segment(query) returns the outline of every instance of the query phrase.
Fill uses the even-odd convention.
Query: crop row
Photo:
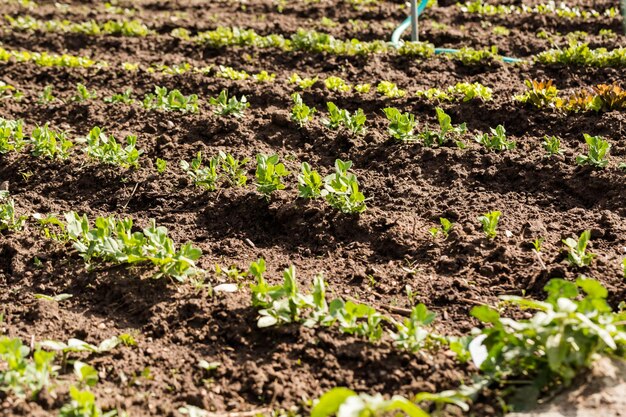
[[[464,13],[492,16],[497,15],[525,14],[553,15],[560,18],[573,19],[584,19],[597,18],[603,16],[614,18],[619,16],[620,12],[618,7],[612,7],[605,9],[603,13],[597,11],[593,9],[586,9],[569,6],[563,2],[558,3],[553,0],[551,0],[546,3],[530,6],[523,4],[520,6],[516,5],[500,4],[495,5],[488,3],[483,0],[472,0],[465,3],[458,3],[457,7]]]
[[[337,39],[331,35],[311,30],[298,29],[289,39],[280,34],[260,35],[252,29],[242,29],[234,27],[219,27],[215,30],[200,32],[193,37],[186,28],[174,28],[170,36],[214,48],[241,46],[253,47],[263,49],[272,48],[284,51],[298,51],[322,53],[344,56],[379,54],[388,54],[421,58],[430,58],[435,56],[435,46],[427,42],[404,42],[398,49],[388,42],[378,40],[374,41],[344,40]],[[70,22],[37,20],[31,17],[20,16],[16,18],[10,18],[9,23],[13,29],[58,32],[77,32],[89,35],[109,34],[113,35],[144,36],[150,31],[138,21],[110,21],[100,24],[93,22],[72,23]],[[592,50],[585,43],[579,43],[564,51],[554,49],[543,52],[528,60],[546,64],[562,63],[567,64],[620,67],[626,65],[626,48],[620,48],[610,51],[603,48]],[[502,59],[495,47],[479,50],[464,46],[459,52],[444,57],[458,61],[465,65],[475,65]]]

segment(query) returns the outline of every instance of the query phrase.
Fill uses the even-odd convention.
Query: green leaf
[[[328,417],[336,414],[342,404],[349,398],[357,395],[357,393],[347,388],[341,387],[337,387],[328,391],[322,395],[314,406],[311,411],[310,417]]]

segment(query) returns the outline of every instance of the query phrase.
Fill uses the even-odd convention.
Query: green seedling
[[[128,88],[122,93],[115,94],[110,97],[104,98],[104,102],[112,104],[119,103],[131,105],[136,101],[132,96],[133,92],[132,88]]]
[[[97,406],[94,394],[87,390],[81,391],[76,386],[71,386],[69,391],[71,400],[70,402],[62,407],[59,412],[59,417],[113,417],[118,414],[116,410],[105,413]]]
[[[160,158],[157,158],[155,162],[156,169],[158,174],[161,175],[163,175],[167,170],[167,161],[164,160]]]
[[[154,93],[146,94],[143,101],[144,108],[149,109],[157,109],[167,111],[178,111],[184,113],[198,113],[198,97],[194,94],[187,96],[183,95],[179,90],[168,91],[166,87],[155,86]]]
[[[359,190],[359,185],[356,175],[348,171],[352,165],[351,161],[343,161],[338,158],[335,162],[335,173],[329,175],[324,178],[324,187],[321,192],[321,196],[325,198],[330,205],[343,213],[352,214],[363,213],[367,208],[364,195]]]
[[[360,94],[368,94],[371,89],[371,84],[367,83],[363,83],[365,84],[358,84],[354,86],[355,91],[356,91]]]
[[[24,139],[23,126],[23,120],[8,120],[0,117],[0,155],[15,151],[20,151],[25,147],[26,143]]]
[[[63,160],[69,158],[69,151],[73,144],[72,142],[67,139],[64,132],[58,132],[53,130],[48,127],[48,122],[43,126],[38,126],[34,129],[28,142],[32,147],[31,152],[33,156],[40,157],[46,157],[50,159],[59,159]]]
[[[298,187],[299,197],[314,199],[320,197],[323,184],[322,178],[317,171],[313,170],[307,162],[303,162],[301,165],[301,172],[298,176]]]
[[[531,318],[519,320],[501,317],[498,310],[485,306],[480,306],[472,308],[472,315],[487,325],[480,330],[475,329],[474,334],[478,334],[469,345],[473,361],[487,378],[498,381],[500,385],[514,383],[523,387],[523,396],[516,395],[514,407],[525,408],[535,405],[538,395],[550,388],[570,385],[574,378],[589,367],[596,355],[612,355],[623,351],[625,344],[626,328],[623,312],[614,313],[606,300],[608,292],[600,283],[592,279],[578,278],[575,283],[560,279],[551,279],[544,288],[548,295],[544,302],[515,296],[501,296],[502,301],[510,306],[517,306],[527,315],[531,309],[536,311]]]
[[[381,81],[377,86],[376,91],[380,94],[388,98],[401,98],[406,95],[406,91],[398,88],[396,84],[392,82],[385,81]]]
[[[487,133],[476,135],[475,140],[479,143],[487,148],[487,149],[499,151],[515,149],[516,145],[515,141],[507,141],[505,127],[499,124],[495,129],[491,128],[490,127],[491,135]]]
[[[221,151],[219,153],[221,167],[224,172],[224,176],[227,182],[233,187],[242,187],[246,185],[247,181],[246,169],[244,168],[249,161],[249,158],[245,158],[241,160],[237,159],[232,154]]]
[[[213,112],[217,115],[222,116],[231,115],[238,118],[243,117],[245,111],[250,105],[243,94],[239,100],[235,95],[229,98],[227,90],[222,90],[217,98],[210,98],[210,104],[215,107]]]
[[[415,117],[413,114],[407,113],[401,113],[397,108],[385,108],[383,110],[389,122],[388,131],[392,137],[403,142],[408,142],[415,141],[416,137],[414,134],[414,130],[416,126]]]
[[[315,108],[310,108],[303,102],[302,98],[299,93],[294,93],[291,97],[294,104],[291,110],[291,120],[298,124],[299,127],[302,128],[311,121],[316,110]]]
[[[143,151],[136,149],[137,136],[129,135],[125,137],[126,147],[118,143],[113,135],[108,135],[103,132],[101,128],[96,126],[92,128],[88,136],[79,141],[86,144],[85,151],[89,157],[99,160],[102,163],[119,166],[125,168],[139,168],[139,158]]]
[[[208,160],[208,166],[204,167],[202,161],[203,161],[202,152],[199,151],[194,159],[192,159],[190,163],[186,161],[182,160],[180,164],[181,169],[191,178],[196,186],[212,191],[216,190],[220,177],[219,171],[221,159],[219,156],[213,157]]]
[[[431,333],[424,328],[434,322],[436,314],[428,310],[424,304],[419,304],[411,310],[410,316],[401,322],[395,323],[396,331],[393,335],[394,345],[401,349],[415,353],[425,347],[431,337]]]
[[[351,115],[347,110],[338,108],[334,103],[328,101],[327,106],[330,118],[322,120],[324,125],[331,129],[336,129],[342,125],[343,125],[354,135],[362,134],[365,130],[364,125],[366,121],[366,117],[362,109],[359,109]]]
[[[563,153],[561,149],[561,141],[558,137],[554,136],[550,136],[544,135],[544,141],[543,146],[547,153],[547,157],[550,157],[560,155]]]
[[[38,103],[41,104],[48,104],[53,102],[56,98],[53,94],[53,87],[52,85],[49,85],[45,86],[41,93],[40,92]]]
[[[570,237],[562,241],[567,248],[568,254],[568,261],[573,265],[580,267],[589,266],[596,255],[591,253],[587,253],[586,251],[591,235],[590,230],[586,230],[576,239]]]
[[[497,228],[499,220],[501,213],[500,211],[491,211],[478,217],[478,219],[482,226],[483,231],[488,239],[492,239],[496,237],[497,233]]]
[[[608,154],[611,148],[611,146],[608,141],[599,136],[591,136],[585,133],[583,135],[588,148],[588,153],[585,155],[580,155],[575,158],[578,165],[590,165],[596,168],[605,168],[608,164]]]
[[[342,92],[349,92],[353,88],[344,81],[341,77],[331,76],[324,80],[325,85],[328,90]]]
[[[440,232],[444,237],[444,240],[448,238],[449,234],[453,227],[453,223],[447,219],[445,218],[441,218],[439,219],[441,227],[434,227],[430,229],[429,228],[429,232],[434,239]]]
[[[381,417],[388,415],[405,415],[409,417],[429,417],[429,414],[421,409],[414,403],[408,399],[398,395],[394,395],[391,399],[385,400],[380,394],[373,396],[363,393],[359,394],[347,388],[338,387],[325,392],[319,399],[311,411],[311,417],[330,417],[335,416],[339,417],[343,416],[342,411],[348,409],[356,416]]]
[[[283,163],[279,163],[279,158],[276,154],[269,156],[262,154],[257,154],[256,158],[257,162],[257,166],[255,175],[257,191],[263,195],[267,200],[274,191],[285,189],[285,186],[282,182],[281,178],[290,174],[286,169]]]
[[[0,337],[0,363],[2,366],[0,373],[0,391],[7,392],[20,398],[29,398],[35,400],[40,392],[51,384],[51,380],[55,377],[59,369],[54,363],[55,355],[53,352],[47,352],[38,348],[33,351],[31,356],[31,349],[27,346],[23,344],[21,340],[16,338]]]
[[[545,239],[543,237],[539,237],[532,241],[533,249],[538,253],[541,251],[543,243]]]
[[[86,86],[80,83],[78,83],[76,87],[76,92],[74,96],[72,97],[72,101],[77,102],[82,102],[91,100],[97,98],[97,94],[95,90],[93,91],[89,91]]]
[[[301,90],[305,90],[312,87],[318,80],[319,82],[319,77],[309,78],[302,78],[296,73],[294,73],[289,79],[290,83],[298,85],[298,86]]]
[[[441,108],[437,107],[436,110],[438,122],[441,129],[437,132],[426,130],[418,135],[423,141],[425,145],[430,147],[436,145],[443,146],[453,137],[458,137],[462,135],[466,132],[466,124],[464,123],[455,127],[452,124],[450,116],[444,112]]]
[[[133,222],[129,217],[118,221],[114,216],[97,218],[92,227],[86,215],[80,216],[74,212],[68,212],[65,216],[67,234],[74,247],[89,266],[94,259],[121,265],[151,264],[157,268],[159,272],[154,275],[155,278],[170,277],[180,282],[184,281],[189,277],[205,272],[195,266],[195,262],[202,254],[201,250],[188,243],[183,245],[177,250],[165,227],[157,227],[153,219],[148,227],[139,232],[132,232]]]

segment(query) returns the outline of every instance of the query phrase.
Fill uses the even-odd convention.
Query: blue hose
[[[411,26],[411,16],[409,16],[395,29],[392,35],[391,42],[397,49],[402,44],[401,38],[402,34]],[[454,54],[459,52],[459,49],[441,48],[435,48],[435,54]],[[429,0],[421,0],[421,1],[417,8],[417,15],[419,16],[427,6]],[[508,63],[514,63],[523,62],[523,60],[518,58],[506,57],[502,57],[503,62]]]

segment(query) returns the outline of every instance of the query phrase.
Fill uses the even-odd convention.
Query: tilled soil
[[[140,228],[154,218],[178,242],[190,241],[204,251],[198,266],[212,271],[215,264],[243,269],[261,256],[267,262],[269,280],[278,282],[283,268],[295,264],[303,286],[321,271],[335,295],[357,299],[383,310],[388,306],[410,308],[406,285],[415,291],[414,303],[422,302],[439,315],[434,330],[444,334],[466,334],[477,324],[468,313],[476,304],[495,304],[501,294],[542,297],[542,286],[552,277],[573,279],[582,274],[598,279],[610,290],[610,302],[616,306],[626,295],[620,263],[626,252],[626,173],[617,167],[626,160],[624,112],[564,114],[524,107],[512,100],[529,78],[553,79],[562,90],[624,80],[624,70],[493,63],[469,68],[444,57],[416,60],[389,55],[352,57],[248,48],[209,49],[170,37],[173,26],[205,31],[219,25],[241,25],[266,33],[291,34],[299,27],[314,28],[344,38],[385,39],[407,11],[400,1],[357,7],[341,2],[290,2],[279,12],[275,1],[246,2],[133,2],[134,15],[160,34],[143,38],[19,32],[2,27],[2,47],[83,55],[110,63],[106,69],[41,68],[31,63],[0,63],[0,78],[26,94],[22,101],[0,101],[0,116],[65,130],[72,139],[84,136],[97,124],[119,138],[134,133],[143,152],[139,170],[124,170],[91,162],[76,149],[69,161],[47,161],[24,153],[0,155],[0,182],[7,181],[19,214],[60,214],[72,210],[93,217],[112,214],[132,217]],[[471,365],[460,365],[447,350],[401,353],[387,341],[375,344],[328,329],[309,329],[295,325],[258,330],[245,278],[238,293],[211,295],[194,287],[150,278],[150,271],[98,265],[90,271],[70,246],[42,237],[34,221],[23,231],[0,234],[1,333],[28,341],[80,339],[93,343],[121,333],[134,334],[139,346],[83,358],[100,371],[100,382],[94,390],[103,408],[120,407],[133,416],[175,416],[179,407],[189,403],[215,412],[296,407],[336,385],[361,391],[408,395],[456,388],[477,372]],[[543,16],[482,17],[462,15],[452,2],[441,2],[424,17],[423,37],[439,46],[499,46],[502,52],[525,57],[551,47],[548,41],[536,38],[535,31],[561,32],[558,42],[565,45],[565,33],[583,29],[593,47],[624,45],[625,36],[600,37],[600,28],[620,30],[620,19],[566,20]],[[504,153],[486,152],[467,135],[467,149],[398,144],[389,139],[382,108],[390,106],[414,113],[423,125],[435,126],[435,103],[412,97],[415,90],[452,85],[459,81],[480,82],[495,90],[491,102],[439,103],[457,124],[464,121],[472,132],[503,124],[518,148]],[[256,153],[278,153],[291,173],[285,190],[273,194],[270,203],[259,197],[252,186],[208,192],[195,187],[177,165],[200,151],[211,156],[222,150],[253,160]],[[297,199],[295,176],[304,160],[327,175],[336,158],[352,160],[369,208],[359,216],[341,215],[325,204]],[[302,93],[306,103],[319,109],[318,118],[301,130],[288,119],[294,87],[286,81],[294,71],[303,75],[340,76],[350,83],[393,81],[410,92],[406,98],[390,100],[375,94],[331,93],[321,83]],[[200,113],[193,115],[145,110],[139,105],[107,105],[100,99],[130,87],[140,99],[157,84],[201,97]],[[177,75],[122,71],[121,63],[225,65],[255,73],[264,70],[278,75],[272,84],[228,80],[192,73]],[[97,2],[71,2],[67,14],[49,2],[31,10],[9,3],[0,5],[3,14],[75,20],[115,18]],[[367,134],[356,138],[326,129],[320,120],[328,100],[352,111],[362,107],[368,118]],[[582,132],[606,137],[613,145],[608,169],[596,170],[576,165],[573,158],[584,151]],[[2,397],[1,415],[54,416],[66,394],[31,402]],[[568,265],[561,240],[588,229],[592,235],[590,250],[598,255],[591,267],[580,269]],[[231,94],[246,95],[252,105],[241,120],[213,115],[207,101],[226,87]],[[498,238],[486,240],[476,217],[490,210],[502,210]],[[473,405],[474,415],[489,416],[502,413],[495,399],[486,394]],[[542,144],[544,134],[562,137],[563,155],[546,159]],[[79,81],[98,91],[99,99],[83,103],[69,102]],[[448,239],[433,239],[428,232],[443,216],[456,223]],[[68,101],[38,104],[36,99],[46,85],[54,85],[54,95]],[[72,299],[56,303],[34,298],[34,294],[72,293]],[[509,37],[493,37],[489,25],[504,25],[512,31]],[[205,372],[196,366],[201,359],[222,364],[215,371]],[[153,164],[157,157],[168,161],[168,172],[158,176]],[[532,250],[532,240],[545,237],[540,260]],[[356,32],[350,29],[349,20],[366,21],[367,29]],[[318,26],[323,15],[341,23],[335,28]],[[617,4],[604,0],[593,4],[598,11]],[[212,285],[225,281],[222,277],[209,276]],[[435,19],[449,28],[432,28]],[[254,165],[248,163],[249,178],[254,178]]]

